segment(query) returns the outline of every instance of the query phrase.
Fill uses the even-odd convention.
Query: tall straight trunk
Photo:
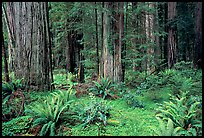
[[[199,68],[203,68],[202,61],[202,2],[196,2],[195,15],[195,38],[194,53],[194,57],[193,62],[195,67]]]
[[[99,76],[99,63],[100,65],[99,56],[99,48],[98,35],[98,25],[97,21],[98,23],[98,18],[97,13],[98,15],[97,10],[97,8],[95,8],[95,23],[96,29],[95,27],[96,31],[95,29],[96,33],[96,54],[97,62],[96,66],[98,78]],[[97,6],[96,2],[95,1],[95,6]]]
[[[84,44],[79,44],[81,43],[77,42],[78,52],[79,58],[78,65],[79,63],[78,68],[78,79],[80,83],[83,83],[84,81],[84,65],[83,61],[85,60],[83,53],[80,51],[84,50]],[[77,41],[81,41],[83,38],[83,34],[78,34],[77,39]]]
[[[27,86],[28,89],[40,90],[41,91],[46,90],[50,90],[51,86],[52,79],[51,74],[52,74],[50,68],[51,68],[50,57],[51,59],[50,50],[50,40],[48,26],[47,8],[47,4],[44,2],[6,2],[7,7],[8,23],[9,27],[12,28],[13,26],[13,32],[15,40],[15,45],[14,52],[17,54],[11,54],[14,59],[14,74],[17,79],[23,79],[23,83]]]
[[[103,68],[104,78],[108,78],[113,80],[113,55],[109,52],[113,52],[111,50],[111,46],[109,42],[111,38],[110,37],[110,30],[111,28],[110,23],[110,19],[111,13],[108,12],[110,11],[105,11],[103,14],[103,41],[102,39],[103,43]],[[114,3],[108,2],[104,2],[104,8],[107,9],[111,9],[113,4]]]
[[[69,39],[70,34],[69,36],[70,32],[66,31],[68,30],[66,28],[65,30],[67,34],[65,39],[66,41],[66,47],[65,51],[66,49],[65,53],[66,57],[65,55],[66,59],[66,73],[72,72],[71,71],[70,58],[70,45],[69,42],[70,44]]]
[[[103,59],[104,63],[103,65],[104,73],[104,77],[107,78],[108,78],[117,83],[122,81],[122,70],[121,53],[121,49],[123,44],[124,30],[124,7],[124,3],[112,2],[105,2],[104,5],[104,7],[106,10],[103,15]],[[113,18],[110,17],[112,16]]]
[[[13,8],[8,6],[5,9],[5,7],[2,3],[3,16],[4,14],[3,18],[4,17],[8,32],[9,41],[8,46],[8,62],[9,70],[13,71],[14,69],[14,58],[10,55],[15,55],[14,46],[15,48],[15,40],[13,21],[14,23],[14,17],[11,17],[11,14],[13,14]]]
[[[132,9],[133,15],[132,26],[134,29],[133,28],[134,32],[133,30],[133,35],[136,36],[137,34],[136,28],[138,28],[139,20],[138,19],[138,15],[135,13],[134,12],[135,9],[137,8],[138,2],[132,2]],[[138,52],[136,48],[137,42],[138,44],[138,39],[135,37],[132,39],[133,48],[134,52]],[[134,60],[133,61],[133,66],[132,64],[133,68],[133,71],[137,71],[138,66],[137,65],[136,61]],[[133,59],[136,59],[138,58],[137,54],[134,54]]]
[[[126,43],[128,42],[123,40],[122,50],[121,57],[123,61],[124,59],[124,62],[120,61],[122,62],[122,80],[124,83],[125,79],[125,65],[126,51]],[[127,26],[128,22],[127,24],[128,13],[127,8],[128,10],[128,2],[126,2],[125,9],[126,7],[126,12],[124,14],[124,24],[125,22],[124,31],[124,37],[127,36]]]
[[[177,59],[177,55],[176,40],[176,31],[175,27],[168,26],[168,66],[169,68],[174,67],[172,66],[176,63]],[[176,2],[168,2],[168,20],[171,21],[175,19],[176,15]]]
[[[48,43],[48,47],[49,61],[50,66],[49,64],[50,68],[49,69],[50,75],[50,79],[52,80],[50,80],[52,85],[51,86],[51,90],[53,90],[55,88],[53,82],[54,81],[53,76],[53,70],[52,55],[52,48],[51,44],[52,46],[51,42],[51,38],[50,34],[51,34],[49,26],[49,18],[48,7],[48,3],[45,3],[45,6],[44,11],[46,14],[45,13],[45,18],[46,32],[45,32],[47,36],[46,37],[48,40],[47,39]]]
[[[142,34],[146,35],[146,18],[145,9],[144,9],[141,11],[145,14],[139,16],[140,19],[139,26],[141,26],[141,29],[139,33]],[[147,52],[146,47],[142,47],[140,50],[140,53],[142,53],[142,57],[140,57],[146,60],[142,60],[141,63],[141,69],[142,71],[147,70],[147,65],[146,58]],[[147,38],[143,37],[139,39],[141,45],[146,45],[147,43],[146,39]],[[144,5],[147,3],[142,2],[138,3],[143,6]],[[147,73],[146,71],[145,73]]]
[[[7,55],[4,42],[3,29],[3,25],[2,27],[2,35],[1,33],[2,37],[2,52],[4,64],[4,69],[5,77],[5,81],[8,82],[10,81],[8,68]]]
[[[75,63],[75,59],[74,56],[75,58],[74,53],[74,36],[75,34],[73,30],[69,32],[68,35],[68,46],[67,53],[68,51],[67,57],[67,61],[68,59],[67,64],[67,68],[69,72],[74,73],[74,68],[76,67]]]
[[[100,67],[99,72],[100,70],[99,75],[99,77],[104,77],[104,55],[103,51],[104,47],[103,49],[104,43],[103,45],[104,39],[103,35],[104,36],[103,34],[104,30],[104,24],[103,26],[104,18],[104,12],[101,12],[101,24],[102,22],[101,29],[101,53],[100,57],[101,57],[100,63]],[[102,8],[104,8],[104,2],[102,2]]]
[[[145,26],[146,30],[146,36],[148,45],[147,50],[147,71],[150,73],[154,71],[155,70],[154,55],[155,51],[154,50],[154,45],[155,39],[156,41],[154,34],[153,36],[154,27],[153,29],[154,25],[154,18],[155,18],[153,13],[148,13],[144,16],[146,16],[146,24],[145,22],[146,28]],[[150,8],[154,8],[154,4],[152,3],[148,3],[148,7]]]
[[[166,12],[167,14],[166,10],[166,6],[165,8],[166,3],[158,3],[158,8],[157,12],[158,11],[157,13],[158,17],[158,21],[157,23],[159,24],[161,31],[166,32],[165,28],[167,27],[165,27],[166,21],[166,17],[167,19]],[[168,51],[164,48],[168,47],[166,45],[167,40],[165,43],[166,36],[162,35],[161,37],[160,35],[158,42],[159,40],[160,51],[159,49],[160,53],[156,55],[158,55],[159,56],[160,54],[160,59],[164,60],[163,61],[162,64],[167,63],[165,60],[167,59],[167,54],[163,53]]]
[[[158,35],[153,36],[155,37],[155,42],[156,46],[155,47],[154,58],[154,62],[157,67],[159,65],[161,60],[160,61],[161,57],[160,58],[161,54],[161,51],[160,46],[161,48],[160,44],[160,40]],[[154,5],[155,11],[156,9],[155,13],[155,17],[153,21],[154,23],[153,27],[154,27],[153,31],[154,29],[157,33],[159,30],[159,24],[158,9],[158,3],[157,3]]]
[[[113,64],[114,72],[114,82],[121,82],[122,80],[122,70],[121,53],[121,49],[123,45],[124,29],[124,3],[122,2],[117,2],[116,4],[115,2],[115,6],[114,8],[116,12],[115,17],[116,21],[113,22],[115,23],[113,23],[115,27],[114,26],[115,31],[115,35],[116,37],[114,43],[114,66]]]
[[[164,45],[163,49],[164,61],[164,65],[165,63],[167,68],[168,66],[168,35],[166,36],[164,36]],[[165,14],[164,20],[164,24],[167,24],[168,20],[168,3],[167,1],[164,5],[164,16]],[[165,25],[164,29],[167,34],[168,32],[168,27],[169,26]]]

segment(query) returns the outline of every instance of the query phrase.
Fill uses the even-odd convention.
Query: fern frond
[[[171,136],[174,129],[173,122],[170,118],[168,118],[167,127],[167,135],[170,136]]]
[[[61,108],[62,108],[63,104],[62,105],[62,100],[59,99],[59,97],[57,97],[57,101],[56,106],[54,113],[54,120],[57,121],[59,119],[56,119]]]
[[[48,131],[52,123],[52,121],[49,121],[47,124],[43,125],[43,126],[40,132],[40,136],[42,136],[46,135],[46,134]]]
[[[57,122],[62,111],[68,106],[69,106],[72,101],[67,102],[66,104],[61,107],[61,110],[60,108],[55,119],[56,121]]]
[[[42,128],[41,127],[40,136],[44,136],[47,132],[48,131],[44,131],[47,129],[48,125],[49,124],[44,124]]]
[[[55,122],[53,122],[50,127],[50,136],[55,136]]]
[[[47,118],[38,118],[34,120],[33,123],[33,127],[38,126],[36,125],[46,124],[48,122]]]

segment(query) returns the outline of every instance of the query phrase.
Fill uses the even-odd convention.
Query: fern
[[[195,129],[197,125],[201,124],[201,120],[200,120],[196,118],[197,114],[198,106],[200,103],[201,102],[193,101],[191,97],[189,98],[187,98],[188,92],[183,92],[185,93],[180,92],[181,94],[176,96],[172,96],[171,94],[171,101],[167,102],[164,102],[163,107],[160,107],[158,110],[160,113],[155,116],[158,118],[162,118],[163,120],[167,120],[171,119],[176,127],[180,127],[183,129],[182,131],[187,131],[187,129],[193,128],[191,129],[193,132],[190,134],[194,135],[194,131],[193,129],[194,127]],[[181,132],[182,135],[187,134],[189,135],[190,133],[185,132]],[[190,103],[192,104],[189,104]]]
[[[26,133],[30,127],[31,127],[32,123],[33,120],[31,116],[23,116],[15,118],[10,121],[3,123],[2,124],[2,136],[14,136],[18,133]]]
[[[163,120],[158,117],[156,117],[159,123],[159,131],[157,131],[154,129],[153,129],[156,134],[156,135],[161,136],[178,136],[179,133],[177,133],[183,129],[180,127],[173,128],[175,127],[174,126],[173,121],[169,118],[168,117],[167,123],[166,125],[166,121]]]
[[[42,128],[41,127],[40,136],[42,136],[46,135],[52,123],[52,121],[47,122],[49,123],[44,124]]]
[[[70,87],[70,89],[66,92],[59,91],[61,92],[57,93],[56,92],[51,94],[53,96],[47,96],[45,101],[44,101],[33,106],[29,105],[27,110],[26,108],[26,112],[34,116],[35,118],[33,125],[34,126],[39,125],[43,125],[42,129],[41,127],[40,135],[46,135],[50,129],[50,135],[55,135],[55,125],[58,121],[63,111],[69,107],[72,101],[70,100],[69,99],[69,95],[72,91],[72,87]]]
[[[102,76],[100,82],[94,81],[92,82],[96,85],[88,90],[95,93],[98,95],[102,95],[104,99],[105,99],[109,92],[110,92],[110,88],[114,86],[114,84],[111,84],[111,80],[108,79],[108,78],[103,78]]]
[[[55,122],[53,122],[50,127],[50,136],[55,136]]]
[[[33,121],[33,127],[39,125],[44,124],[48,122],[48,119],[46,118],[37,118],[37,119]]]

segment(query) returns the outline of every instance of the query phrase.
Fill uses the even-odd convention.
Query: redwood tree
[[[177,59],[177,54],[176,39],[176,27],[175,27],[176,25],[174,24],[174,20],[176,16],[176,2],[168,2],[168,18],[169,22],[168,31],[168,45],[167,43],[168,47],[168,67],[170,68],[176,63]]]
[[[4,68],[5,76],[5,81],[8,82],[10,81],[8,68],[7,55],[5,46],[4,42],[3,29],[3,25],[2,28],[2,35],[1,33],[2,37],[1,35],[2,39],[2,52],[4,64]]]
[[[122,2],[106,2],[104,3],[104,7],[106,10],[103,14],[103,41],[102,57],[103,61],[102,61],[104,77],[107,78],[107,77],[114,81],[115,82],[121,82],[123,79],[122,69],[121,54],[121,49],[123,44],[124,32],[124,3]]]
[[[47,9],[48,11],[48,3],[44,2],[6,2],[6,11],[8,18],[8,22],[9,30],[11,30],[11,34],[14,39],[14,45],[13,50],[14,52],[10,54],[14,60],[14,64],[13,69],[16,79],[23,79],[23,83],[27,86],[32,86],[27,89],[44,90],[50,90],[52,81],[52,75],[51,71],[52,63],[51,65],[50,39]]]
[[[196,2],[195,17],[195,38],[194,53],[194,66],[200,68],[202,68],[202,2]]]
[[[147,12],[145,16],[146,17],[145,21],[146,20],[145,24],[146,32],[146,40],[148,45],[147,50],[147,71],[151,73],[152,72],[155,70],[154,60],[154,56],[155,50],[154,50],[156,38],[153,34],[154,29],[155,29],[154,25],[155,23],[154,14],[150,12]],[[148,7],[151,8],[155,8],[155,4],[151,3],[147,3]]]

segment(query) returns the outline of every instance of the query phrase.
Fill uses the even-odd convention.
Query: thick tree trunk
[[[194,58],[193,62],[195,67],[199,68],[203,68],[202,61],[202,2],[196,2],[195,15],[195,38],[194,53]]]
[[[126,40],[124,41],[123,39],[123,44],[121,50],[122,48],[121,58],[125,61],[122,62],[121,60],[122,66],[122,80],[124,83],[125,79],[125,69],[126,61],[125,63],[126,53]],[[125,9],[126,7],[126,12],[124,14],[124,25],[125,23],[124,30],[124,37],[127,36],[127,29],[128,21],[127,23],[128,14],[128,10],[127,12],[128,6],[128,2],[126,2]]]
[[[4,16],[2,17],[4,17],[8,32],[9,43],[8,44],[8,60],[9,70],[12,71],[14,70],[14,58],[10,55],[15,55],[14,46],[15,48],[14,28],[13,24],[14,20],[14,19],[15,18],[10,15],[13,14],[13,10],[12,6],[7,6],[6,9],[2,3],[2,8]],[[8,2],[7,4],[9,4]]]
[[[67,51],[68,49],[67,60],[68,60],[67,63],[67,67],[69,72],[74,73],[74,70],[76,66],[75,63],[74,48],[74,34],[75,36],[74,31],[70,31],[68,34],[68,47]]]
[[[155,42],[156,46],[155,47],[154,58],[154,62],[157,67],[160,63],[162,58],[161,57],[161,50],[160,46],[161,48],[160,44],[160,40],[158,35],[153,36],[155,37]],[[155,13],[155,17],[158,17],[153,19],[155,20],[153,21],[154,23],[154,31],[158,32],[159,30],[159,25],[158,10],[158,3],[157,3],[154,5],[155,11],[156,9]]]
[[[84,81],[84,65],[83,61],[85,60],[83,53],[80,51],[84,50],[84,44],[79,43],[81,42],[76,42],[78,49],[78,57],[79,55],[78,60],[79,58],[78,65],[78,79],[80,83],[83,83]],[[78,41],[82,41],[83,38],[83,34],[78,34],[77,37],[76,41],[77,40]]]
[[[146,36],[148,45],[147,50],[147,71],[150,73],[154,71],[155,70],[154,55],[155,52],[154,47],[155,45],[154,44],[156,39],[154,35],[153,36],[154,26],[154,18],[155,18],[153,13],[148,13],[144,16],[146,16],[146,25],[145,23],[146,27],[145,26],[146,30]],[[154,8],[154,4],[152,3],[148,3],[148,7],[150,8]]]
[[[48,43],[48,47],[49,61],[49,72],[47,73],[50,73],[50,78],[51,80],[50,79],[52,86],[51,84],[51,89],[52,91],[55,87],[54,84],[52,84],[54,80],[53,77],[53,68],[52,55],[51,36],[50,36],[51,34],[49,26],[49,18],[48,7],[48,3],[45,3],[45,9],[44,7],[45,16],[45,20],[46,30],[45,34],[46,32],[46,37],[48,40],[47,39]]]
[[[132,26],[134,28],[133,30],[133,34],[134,36],[138,35],[136,29],[137,28],[138,28],[139,23],[138,16],[135,12],[134,14],[134,10],[137,8],[138,2],[132,2],[132,11],[133,13]],[[138,44],[139,40],[139,38],[138,40],[135,36],[133,39],[132,37],[132,41],[133,49],[132,47],[133,52],[137,53],[138,52],[139,54],[139,50],[137,50],[136,45]],[[133,71],[137,71],[139,67],[137,64],[139,63],[135,63],[137,62],[134,60],[138,58],[138,54],[134,54],[133,59],[133,64],[132,62],[133,66],[132,64],[133,70]]]
[[[175,27],[169,26],[168,29],[168,67],[170,68],[176,63],[177,59],[177,55],[176,40],[176,31]],[[168,19],[169,21],[173,21],[175,19],[176,15],[176,2],[168,2]]]
[[[167,20],[167,9],[166,5],[168,4],[165,3],[160,3],[162,4],[158,4],[158,14],[157,12],[158,18],[158,23],[160,27],[161,31],[166,32],[167,32],[167,28],[165,24],[166,24]],[[167,63],[167,39],[166,39],[167,37],[163,35],[161,36],[160,36],[158,41],[159,41],[160,50],[159,50],[157,55],[159,56],[160,54],[160,59],[164,59],[163,60],[162,64]]]
[[[124,3],[122,2],[119,2],[115,3],[115,8],[114,8],[116,12],[115,17],[116,21],[114,23],[115,35],[116,37],[114,43],[114,66],[113,64],[114,72],[114,82],[121,82],[122,80],[122,70],[121,53],[121,49],[123,45],[123,40],[122,40],[124,36],[124,7],[123,9]]]
[[[123,9],[124,3],[112,2],[105,2],[104,5],[105,9],[110,10],[104,12],[103,21],[103,52],[104,67],[103,65],[104,73],[104,77],[107,78],[108,78],[117,83],[122,81],[122,70],[121,53],[121,49],[123,44],[124,30],[124,13]],[[112,16],[115,18],[110,18]]]
[[[104,78],[109,78],[113,80],[113,57],[111,53],[110,54],[111,50],[111,46],[109,42],[109,39],[113,39],[111,38],[110,37],[110,18],[109,18],[111,14],[106,11],[105,11],[103,15],[103,53],[102,51],[103,55],[103,68]],[[111,9],[112,7],[112,3],[110,2],[104,2],[104,8],[107,9]]]
[[[50,57],[51,59],[50,50],[50,45],[48,25],[47,8],[47,4],[44,2],[7,2],[7,13],[11,13],[7,16],[9,17],[9,27],[14,29],[15,46],[14,50],[16,54],[11,56],[14,58],[15,65],[14,63],[14,72],[17,79],[23,79],[23,83],[28,86],[32,86],[33,89],[38,90],[50,90],[52,79],[51,75],[52,75],[50,68],[51,68]],[[27,88],[30,89],[32,88]]]

